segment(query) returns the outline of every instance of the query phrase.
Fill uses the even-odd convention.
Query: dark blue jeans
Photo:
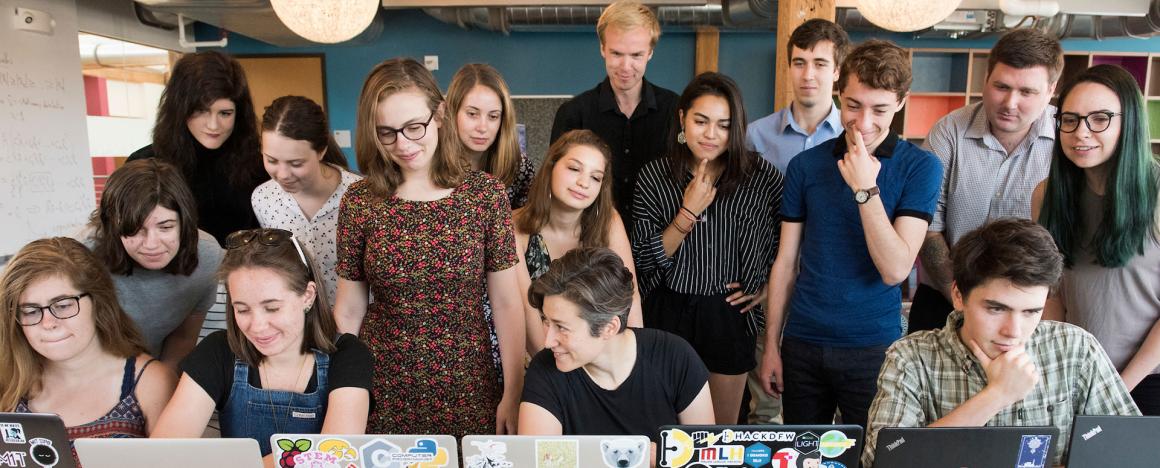
[[[869,407],[877,391],[877,377],[885,356],[887,345],[863,348],[845,348],[822,346],[785,336],[782,341],[781,354],[784,377],[784,389],[782,405],[783,419],[786,424],[833,424],[835,410],[840,410],[842,423],[866,426]]]

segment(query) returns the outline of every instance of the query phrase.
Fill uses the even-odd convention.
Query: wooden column
[[[775,71],[774,109],[780,109],[788,105],[792,99],[792,85],[789,81],[788,70],[788,58],[785,53],[789,38],[794,29],[809,19],[818,18],[834,21],[836,13],[835,0],[779,0],[777,14],[777,33],[775,55]]]
[[[695,58],[695,75],[710,71],[714,72],[718,71],[719,41],[719,30],[715,27],[702,27],[697,30],[696,35]]]

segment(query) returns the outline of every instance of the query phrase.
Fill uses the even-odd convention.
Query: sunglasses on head
[[[273,247],[279,246],[288,241],[290,241],[295,248],[301,261],[306,268],[309,275],[313,278],[313,272],[299,243],[290,231],[280,229],[261,228],[257,229],[242,230],[234,232],[227,236],[225,244],[226,248],[230,250],[237,249],[250,244],[256,242],[260,245]]]

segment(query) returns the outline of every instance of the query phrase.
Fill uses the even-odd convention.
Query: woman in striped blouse
[[[690,342],[710,371],[709,383],[718,424],[736,424],[747,372],[755,367],[755,338],[764,322],[760,314],[771,264],[776,255],[783,176],[774,167],[744,146],[746,118],[741,94],[735,82],[727,76],[712,72],[699,75],[685,88],[678,103],[676,134],[671,140],[669,154],[646,165],[640,173],[633,202],[633,248],[642,294],[645,325],[678,334]]]

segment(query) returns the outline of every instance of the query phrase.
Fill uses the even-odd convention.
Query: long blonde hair
[[[0,320],[0,349],[9,355],[0,361],[0,411],[13,411],[20,399],[34,395],[40,390],[40,380],[46,359],[35,351],[28,342],[17,319],[21,297],[28,288],[38,281],[58,275],[67,279],[79,290],[88,294],[92,304],[92,313],[97,338],[103,351],[124,359],[145,353],[144,342],[136,326],[123,310],[118,301],[113,282],[106,269],[86,247],[73,239],[57,237],[33,241],[26,245],[10,260],[0,281],[0,305],[4,313]]]
[[[592,131],[586,129],[570,130],[562,135],[550,146],[542,166],[530,186],[528,204],[516,211],[513,222],[519,230],[526,233],[537,233],[549,222],[551,213],[552,173],[556,164],[575,146],[587,146],[597,150],[604,156],[606,175],[594,202],[582,212],[580,221],[581,231],[579,240],[582,247],[607,247],[609,230],[615,209],[612,202],[610,165],[611,159],[611,152],[607,144]]]
[[[429,110],[435,115],[431,124],[440,123],[439,136],[431,167],[431,179],[438,187],[453,188],[461,184],[466,173],[461,156],[464,150],[455,129],[454,118],[449,117],[450,113],[440,107],[444,100],[434,76],[421,64],[410,58],[393,58],[379,64],[372,69],[365,81],[358,102],[355,145],[357,161],[373,194],[385,198],[391,196],[402,181],[402,174],[397,164],[390,160],[387,149],[379,140],[376,130],[376,120],[378,105],[388,96],[405,91],[417,91],[427,97]]]
[[[507,186],[512,186],[519,174],[521,159],[514,108],[508,87],[499,72],[491,66],[486,64],[473,63],[465,65],[456,72],[447,91],[448,110],[451,116],[450,120],[457,126],[457,115],[468,93],[477,85],[490,89],[499,97],[502,107],[502,115],[496,140],[485,152],[483,158],[483,167],[485,171],[501,181]]]

